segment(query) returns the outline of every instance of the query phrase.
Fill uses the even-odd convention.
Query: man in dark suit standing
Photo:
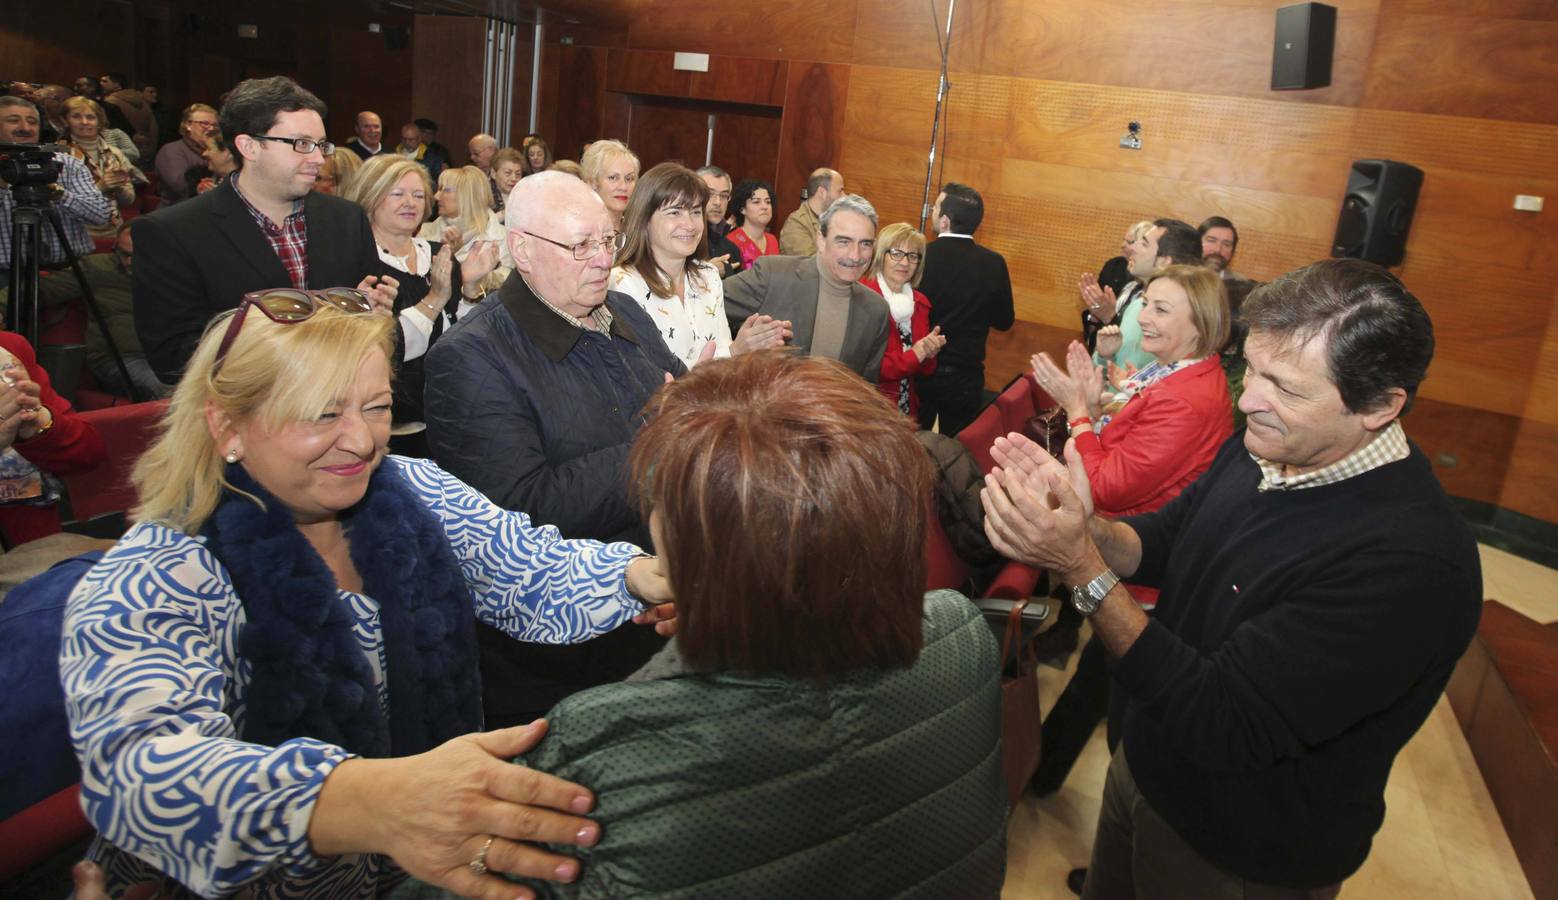
[[[937,371],[919,382],[919,427],[929,430],[939,417],[941,434],[953,435],[972,422],[980,410],[984,381],[984,361],[988,330],[1008,330],[1014,323],[1013,295],[1005,258],[972,240],[985,212],[981,195],[971,187],[950,181],[943,187],[932,210],[931,225],[939,236],[927,247],[920,290],[931,300],[930,326],[939,326],[948,339],[938,358]]]
[[[399,282],[384,275],[365,213],[352,202],[311,192],[319,169],[331,148],[325,138],[323,101],[290,79],[278,77],[242,81],[230,94],[220,113],[220,126],[240,168],[216,189],[136,220],[132,228],[138,258],[132,274],[135,325],[151,367],[165,383],[176,382],[210,318],[238,305],[245,293],[274,287],[317,288],[354,286],[369,292],[384,312],[391,312]]]

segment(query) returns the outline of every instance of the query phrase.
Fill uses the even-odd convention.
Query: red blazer
[[[1172,500],[1209,467],[1217,452],[1233,431],[1231,395],[1217,354],[1169,376],[1136,394],[1099,434],[1086,427],[1076,432],[1076,443],[1090,481],[1096,512],[1112,517],[1152,512]],[[1127,584],[1130,594],[1145,608],[1154,609],[1159,590],[1141,585]]]
[[[1169,502],[1211,465],[1217,450],[1233,431],[1231,397],[1219,358],[1215,355],[1151,385],[1132,398],[1099,434],[1087,428],[1079,431],[1076,442],[1091,484],[1096,511],[1112,517],[1151,512]]]
[[[0,344],[21,362],[28,372],[28,378],[40,386],[40,402],[51,412],[53,424],[50,430],[29,440],[18,440],[12,446],[20,455],[40,468],[56,475],[71,474],[91,469],[106,459],[105,445],[97,431],[77,414],[69,402],[53,390],[48,375],[38,363],[33,348],[18,334],[0,331]],[[0,506],[0,531],[13,546],[61,531],[58,507]]]
[[[937,359],[933,357],[923,362],[919,361],[913,350],[902,350],[895,322],[890,328],[879,376],[879,390],[896,405],[900,379],[909,379],[909,404],[911,417],[917,413],[919,404],[914,378],[929,376],[936,369]],[[930,300],[921,292],[912,288],[914,306],[910,322],[911,342],[917,342],[929,333]],[[883,292],[877,276],[869,276],[861,280],[862,285],[882,296]]]

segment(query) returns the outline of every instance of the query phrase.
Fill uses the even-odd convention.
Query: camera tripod
[[[17,184],[10,187],[15,201],[10,237],[12,253],[9,287],[9,302],[5,318],[6,329],[23,336],[34,348],[38,349],[39,311],[38,291],[39,269],[44,245],[42,227],[47,221],[79,284],[86,307],[99,327],[132,401],[144,400],[130,375],[124,360],[65,233],[50,185]]]

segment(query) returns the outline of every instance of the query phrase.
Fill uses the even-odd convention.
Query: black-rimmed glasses
[[[245,294],[223,337],[212,367],[212,377],[216,375],[237,337],[249,309],[255,307],[271,320],[284,325],[305,321],[317,313],[322,306],[329,305],[343,312],[355,314],[374,312],[374,304],[367,294],[354,288],[333,288],[321,290],[304,290],[289,288],[277,288]]]
[[[523,233],[547,242],[564,249],[571,251],[575,260],[580,261],[588,260],[594,256],[604,247],[609,247],[613,253],[622,249],[625,244],[625,233],[617,232],[610,234],[599,240],[591,238],[569,245],[525,230]]]
[[[322,155],[328,157],[334,152],[336,145],[329,141],[316,141],[305,138],[292,138],[264,135],[248,135],[256,140],[291,144],[295,152],[307,155],[318,149]]]
[[[903,250],[898,248],[886,250],[886,255],[893,260],[900,262],[906,260],[914,264],[918,264],[922,257],[919,252]]]

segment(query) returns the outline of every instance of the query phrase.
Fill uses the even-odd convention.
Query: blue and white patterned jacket
[[[399,872],[389,860],[378,856],[315,857],[306,840],[312,809],[326,776],[350,754],[339,747],[302,737],[269,748],[241,741],[249,667],[235,651],[245,614],[228,575],[199,538],[152,522],[135,525],[76,586],[66,611],[60,665],[73,741],[82,767],[82,803],[88,818],[101,834],[88,855],[107,869],[111,896],[163,872],[199,895],[218,896],[245,889],[249,897],[371,897]],[[386,460],[442,524],[471,589],[473,611],[478,619],[522,641],[557,644],[581,641],[618,627],[642,607],[625,591],[624,568],[642,551],[629,544],[562,540],[553,526],[535,527],[526,515],[501,509],[429,461],[391,457]],[[386,690],[377,604],[370,596],[341,591],[357,619],[356,636],[375,671],[381,698]]]

